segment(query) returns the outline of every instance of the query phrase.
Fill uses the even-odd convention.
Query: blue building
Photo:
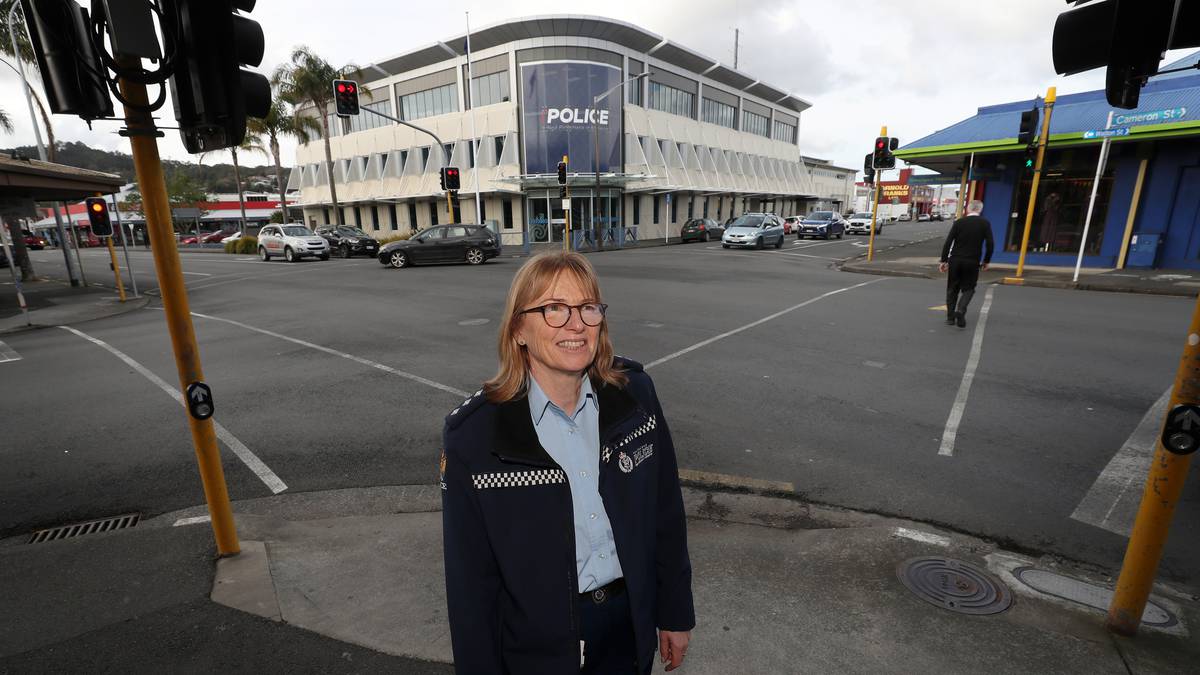
[[[1084,234],[1084,224],[1103,140],[1091,132],[1104,129],[1110,111],[1114,112],[1113,127],[1121,135],[1112,137],[1106,168],[1100,176],[1095,206],[1084,244],[1084,266],[1097,268],[1146,267],[1169,269],[1200,269],[1200,69],[1156,76],[1142,91],[1138,110],[1125,110],[1109,107],[1102,90],[1060,96],[1053,106],[1048,145],[1033,218],[1026,263],[1036,265],[1074,265]],[[1041,98],[978,108],[976,115],[900,148],[895,154],[909,163],[933,169],[954,183],[966,176],[967,197],[984,201],[984,215],[992,222],[997,246],[994,261],[1016,263],[1019,254],[1033,174],[1026,166],[1025,148],[1016,141],[1022,112],[1037,106],[1044,123],[1046,106]],[[1200,59],[1199,51],[1162,69],[1192,66]]]

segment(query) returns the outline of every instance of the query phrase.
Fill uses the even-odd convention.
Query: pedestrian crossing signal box
[[[334,87],[336,114],[342,117],[346,117],[360,114],[359,103],[359,90],[358,83],[350,80],[334,80]]]
[[[93,235],[97,237],[111,237],[113,234],[113,229],[107,201],[104,198],[94,197],[85,200],[89,221],[90,229]]]
[[[441,187],[443,191],[456,191],[460,189],[460,170],[455,167],[446,167],[441,169]]]

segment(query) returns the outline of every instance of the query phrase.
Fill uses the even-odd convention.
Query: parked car
[[[229,231],[219,230],[214,232],[201,234],[200,241],[203,243],[219,243],[231,235]]]
[[[906,212],[907,213],[901,213],[898,218],[899,221],[909,221],[911,220],[911,216],[910,214]]]
[[[329,247],[325,239],[315,234],[304,225],[294,223],[283,225],[273,224],[262,227],[258,236],[258,252],[261,260],[268,261],[274,256],[282,256],[289,262],[294,262],[304,257],[315,257],[321,260],[328,260],[330,256]]]
[[[364,254],[373,258],[378,254],[379,242],[358,228],[350,226],[340,226],[326,225],[316,229],[316,234],[323,237],[329,244],[331,251],[336,251],[341,258],[349,258],[356,254]]]
[[[747,213],[740,216],[728,225],[722,236],[722,248],[739,247],[753,247],[761,249],[768,245],[772,245],[776,248],[782,248],[784,237],[783,219],[773,214],[763,213]]]
[[[705,218],[696,218],[686,222],[681,229],[681,241],[685,243],[692,240],[706,242],[713,238],[719,238],[723,233],[725,228],[713,219]]]
[[[803,218],[797,231],[797,239],[808,237],[828,239],[834,236],[841,240],[846,228],[846,224],[840,213],[833,211],[815,211]]]
[[[179,244],[197,244],[199,240],[197,235],[183,235],[179,240]]]
[[[922,213],[917,216],[917,221],[922,222],[927,222],[931,220],[930,214],[926,213]]]
[[[401,268],[420,263],[461,262],[477,265],[500,254],[500,243],[497,236],[485,226],[474,224],[455,224],[430,227],[409,239],[392,242],[380,249],[377,257],[380,263],[395,268]]]
[[[797,231],[800,223],[803,218],[800,216],[792,216],[790,217],[784,218],[784,227],[785,235],[790,235]]]
[[[45,248],[47,244],[46,240],[27,231],[23,231],[24,242],[27,248],[33,250],[41,250]]]
[[[854,213],[846,222],[845,229],[845,234],[870,234],[870,226],[872,215],[870,212]],[[876,235],[882,234],[884,218],[877,218],[875,231]]]

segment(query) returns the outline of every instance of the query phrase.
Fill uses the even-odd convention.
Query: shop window
[[[503,202],[503,225],[505,229],[513,229],[514,225],[513,216],[512,201],[506,198]]]
[[[1039,186],[1037,199],[1031,224],[1028,251],[1033,252],[1070,254],[1078,255],[1098,158],[1098,148],[1066,150],[1051,154]],[[1099,255],[1112,187],[1113,171],[1110,164],[1100,179],[1093,213],[1084,250],[1085,255]],[[1009,212],[1018,214],[1009,221],[1004,244],[1006,251],[1018,252],[1020,248],[1033,175],[1023,174]]]

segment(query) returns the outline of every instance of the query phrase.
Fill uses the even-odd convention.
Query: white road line
[[[986,323],[993,297],[995,286],[988,288],[975,330],[972,344],[972,348],[957,395],[948,418],[938,454],[942,456],[953,456],[956,437],[967,401],[970,389],[979,361]]]
[[[949,547],[952,542],[949,538],[944,536],[896,526],[893,530],[893,536],[904,538],[923,543],[931,544],[943,547]]]
[[[1123,536],[1128,537],[1140,503],[1141,492],[1140,487],[1144,485],[1154,455],[1169,402],[1172,388],[1168,388],[1146,413],[1133,432],[1103,470],[1070,517],[1075,520],[1095,526]]]
[[[386,372],[465,398],[471,397],[473,393],[460,390],[411,373],[394,368],[390,366],[327,347],[229,319],[193,312],[192,316],[225,323],[297,344],[312,349],[343,358]]]
[[[286,484],[240,441],[214,419],[213,424],[216,435],[254,473],[262,480],[273,493],[277,494],[287,489]],[[61,328],[95,344],[110,352],[149,380],[178,402],[182,406],[187,406],[181,393],[144,366],[127,355],[103,341],[64,324]]]
[[[22,358],[17,352],[8,345],[2,341],[0,341],[0,363],[21,360]]]
[[[890,277],[886,277],[860,283],[828,292],[740,327],[705,340],[646,364],[643,368],[647,369],[657,366],[703,347],[765,323],[831,296],[872,284],[882,282]]]
[[[209,273],[205,273],[193,272],[183,271],[182,274],[189,275],[209,277],[214,275]]]
[[[182,518],[175,521],[172,526],[174,527],[187,526],[197,524],[206,523],[211,521],[211,516],[209,515],[194,517]]]
[[[824,260],[833,261],[843,260],[841,258],[837,258],[826,256],[819,256],[815,255],[791,252],[781,252],[780,255]]]

